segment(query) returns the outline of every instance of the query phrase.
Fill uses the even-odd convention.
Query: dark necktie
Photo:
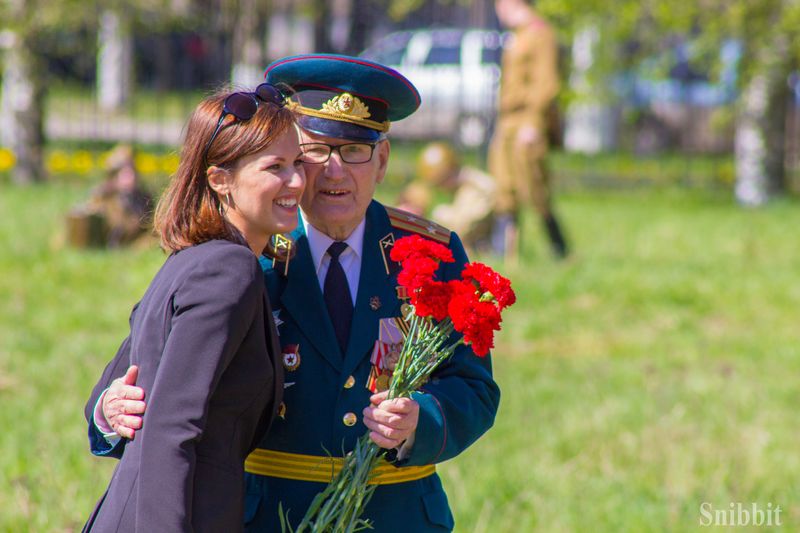
[[[353,311],[353,305],[347,280],[344,270],[339,261],[339,257],[348,247],[347,243],[338,241],[332,243],[327,251],[330,257],[330,262],[324,283],[324,298],[336,335],[342,354],[346,351]]]

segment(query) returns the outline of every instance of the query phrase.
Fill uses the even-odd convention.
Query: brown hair
[[[198,103],[188,122],[178,168],[160,199],[155,214],[154,227],[164,249],[173,252],[213,239],[222,239],[245,243],[243,235],[221,215],[221,200],[208,183],[206,172],[209,166],[231,169],[240,158],[265,149],[296,122],[293,111],[260,101],[255,116],[246,121],[240,121],[231,115],[226,116],[223,125],[204,159],[204,152],[222,113],[225,98],[230,95],[230,91],[220,91]],[[264,253],[272,257],[281,256],[269,243]]]

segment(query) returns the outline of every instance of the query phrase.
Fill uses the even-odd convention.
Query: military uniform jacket
[[[556,37],[552,27],[537,16],[533,22],[514,29],[511,40],[504,50],[502,58],[502,76],[500,88],[499,115],[500,120],[510,120],[519,125],[530,125],[544,131],[546,112],[558,93],[560,85],[558,71],[558,49]]]
[[[285,411],[259,445],[262,449],[316,456],[341,456],[353,448],[355,441],[368,430],[362,421],[362,411],[369,403],[370,392],[366,387],[371,368],[370,357],[377,338],[381,319],[400,316],[401,301],[396,291],[398,266],[389,264],[389,250],[381,251],[381,242],[391,234],[396,240],[411,233],[398,227],[410,227],[401,220],[391,220],[385,207],[374,200],[367,210],[360,280],[346,354],[341,354],[325,305],[302,224],[294,234],[296,254],[285,270],[285,264],[262,261],[268,291],[277,317],[281,347],[290,355],[293,368],[286,371],[284,398]],[[461,346],[414,398],[420,405],[419,422],[410,456],[403,460],[403,465],[431,465],[454,457],[480,437],[493,423],[501,394],[492,377],[490,357],[479,358],[468,348]],[[372,521],[376,532],[419,532],[452,530],[454,523],[439,477],[435,473],[418,480],[378,486],[365,514]],[[315,495],[324,488],[324,483],[252,474],[247,473],[246,531],[279,532],[278,505],[289,512],[290,521],[296,526]],[[442,279],[456,279],[468,260],[458,237],[446,230],[442,236],[455,256],[455,263],[442,264],[437,274]],[[354,415],[358,418],[354,425],[347,425],[343,420]]]
[[[282,370],[278,357],[277,334],[271,320],[269,303],[266,299],[261,268],[248,247],[219,239],[188,248],[169,256],[131,316],[131,332],[95,387],[85,409],[93,453],[121,457],[107,490],[84,529],[101,532],[117,531],[158,532],[200,531],[225,532],[241,530],[244,505],[244,459],[267,429],[282,394]],[[113,379],[122,375],[131,363],[139,366],[138,385],[145,389],[147,405],[142,427],[133,441],[121,441],[112,450],[96,429],[92,417],[97,399]]]

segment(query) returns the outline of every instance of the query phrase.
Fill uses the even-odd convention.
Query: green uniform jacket
[[[402,302],[396,295],[397,272],[387,273],[379,241],[391,233],[397,239],[410,233],[393,227],[384,207],[374,200],[367,211],[361,273],[347,352],[342,358],[323,299],[302,224],[293,235],[297,252],[290,262],[287,275],[272,268],[272,262],[262,258],[267,288],[278,318],[281,347],[297,344],[301,362],[295,370],[286,371],[285,411],[261,442],[258,448],[299,454],[343,456],[367,430],[362,421],[362,411],[369,403],[370,392],[366,387],[371,367],[370,357],[378,335],[380,318],[399,316]],[[419,422],[412,451],[402,465],[426,465],[438,463],[456,456],[475,441],[493,425],[501,392],[492,377],[490,357],[479,358],[468,348],[461,346],[414,398],[420,405]],[[438,475],[434,474],[418,480],[378,486],[365,514],[372,521],[375,532],[430,532],[453,530],[454,521]],[[296,526],[313,498],[325,485],[321,483],[247,474],[245,521],[247,532],[279,532],[278,503],[289,512],[290,521]],[[449,245],[457,261],[440,266],[439,279],[456,279],[468,260],[459,238],[452,232]],[[349,412],[355,414],[358,421],[350,427],[342,421]],[[356,383],[348,389],[344,385],[352,375]]]

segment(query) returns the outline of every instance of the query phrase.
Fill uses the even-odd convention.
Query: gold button
[[[353,387],[355,383],[355,379],[352,375],[350,376],[349,376],[344,384],[344,389],[349,389]]]
[[[351,426],[355,425],[357,421],[357,417],[354,413],[350,412],[349,412],[344,415],[343,419],[343,423],[347,426]]]

